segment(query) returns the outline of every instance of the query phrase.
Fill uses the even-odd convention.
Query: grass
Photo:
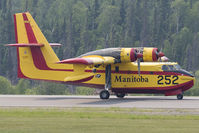
[[[166,133],[170,132],[175,133],[197,133],[199,130],[198,122],[199,123],[199,115],[151,115],[150,112],[158,111],[156,110],[137,109],[131,108],[124,109],[120,108],[63,108],[54,108],[56,109],[48,108],[0,108],[0,133],[122,133],[120,132],[127,133],[141,133],[145,132],[150,133]],[[137,114],[134,112],[147,112],[147,114]],[[158,110],[159,113],[163,110]]]

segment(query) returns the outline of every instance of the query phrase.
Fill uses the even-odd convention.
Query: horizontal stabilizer
[[[66,77],[64,80],[66,82],[72,82],[77,81],[84,80],[93,76],[95,75],[92,73],[85,73],[87,74],[76,75],[72,76],[74,75]]]
[[[27,44],[21,43],[17,43],[15,44],[7,44],[4,46],[9,46],[22,47],[43,47],[44,45],[45,44],[31,43]],[[57,43],[49,43],[50,46],[61,46],[61,44]]]
[[[61,44],[57,43],[49,43],[51,47],[52,46],[61,46]]]
[[[17,44],[7,44],[4,46],[10,46],[23,47],[41,47],[45,45],[43,44],[31,43],[27,44],[19,43],[15,43]]]

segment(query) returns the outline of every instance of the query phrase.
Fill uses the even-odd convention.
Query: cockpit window
[[[180,70],[182,68],[178,65],[163,65],[162,68],[163,71],[171,71]]]
[[[181,69],[180,65],[175,65],[173,66],[177,69],[175,70],[180,70]]]
[[[169,69],[167,65],[163,65],[162,68],[163,71],[168,71]]]
[[[172,65],[168,65],[170,71],[176,70],[174,69],[176,68]]]

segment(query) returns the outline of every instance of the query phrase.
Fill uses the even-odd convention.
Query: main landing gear
[[[109,99],[110,94],[108,90],[102,90],[100,93],[100,98],[103,99]]]
[[[183,94],[178,94],[177,97],[178,100],[182,100],[183,98]]]
[[[110,95],[109,91],[111,88],[111,65],[110,64],[106,66],[105,75],[105,89],[100,92],[100,98],[103,99],[109,99]],[[125,94],[126,93],[116,93],[116,96],[119,98],[124,98]]]
[[[111,89],[111,65],[110,64],[106,66],[105,81],[105,89],[100,92],[100,98],[103,99],[109,99],[110,95],[109,91],[107,91]]]

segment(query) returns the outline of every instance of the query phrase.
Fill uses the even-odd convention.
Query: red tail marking
[[[31,47],[31,49],[30,47],[34,63],[37,68],[41,70],[50,70],[50,69],[47,65],[42,53],[40,49],[41,48],[35,47]],[[27,17],[26,13],[23,13],[24,22],[26,29],[29,42],[30,43],[38,43],[35,36],[29,21]]]
[[[19,48],[17,46],[17,58],[18,62],[17,60],[18,64],[18,77],[21,78],[29,78],[25,76],[22,72],[20,67],[20,63],[19,52]]]
[[[24,13],[23,12],[23,16],[25,23],[25,25],[26,29],[29,42],[30,43],[38,43],[35,36],[31,26],[29,22],[26,14]]]
[[[14,15],[14,19],[15,31],[15,37],[16,43],[18,43],[18,39],[17,28],[16,15]]]

